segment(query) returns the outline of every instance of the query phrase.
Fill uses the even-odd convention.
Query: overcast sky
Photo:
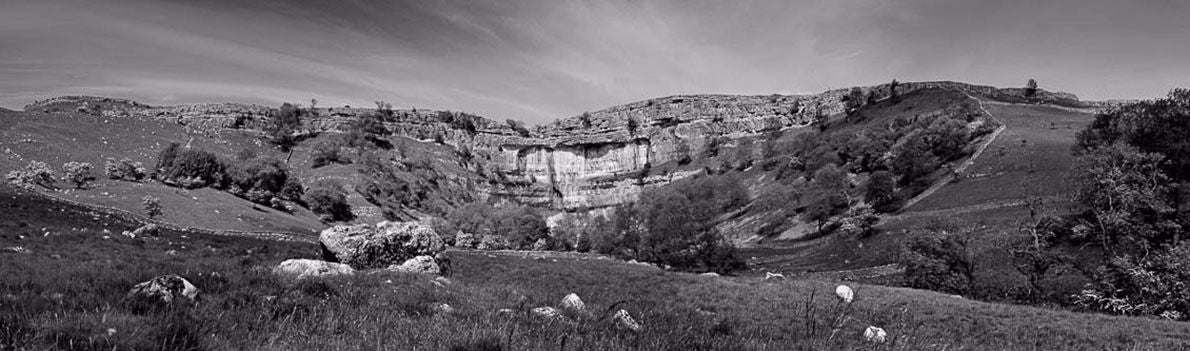
[[[1000,86],[1020,86],[1032,76],[1046,89],[1068,91],[1087,99],[1157,97],[1175,87],[1190,87],[1190,1],[1067,0],[927,1],[743,1],[581,1],[559,0],[520,1],[218,0],[189,1],[89,0],[0,0],[0,106],[18,108],[36,99],[72,94],[131,98],[146,103],[243,102],[273,104],[317,98],[322,106],[372,106],[377,99],[402,107],[462,110],[498,119],[511,118],[538,123],[637,100],[683,93],[769,94],[774,93],[816,93],[827,89],[891,81],[952,80]]]

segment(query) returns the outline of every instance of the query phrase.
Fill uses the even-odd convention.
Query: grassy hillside
[[[1074,135],[1093,119],[1093,113],[1046,105],[1011,104],[984,100],[983,106],[997,120],[1006,125],[1006,130],[994,140],[980,157],[974,160],[962,175],[919,202],[894,215],[883,216],[876,235],[864,239],[836,236],[817,239],[807,242],[778,241],[745,250],[745,255],[758,258],[749,262],[758,271],[800,272],[849,269],[877,266],[895,262],[901,245],[907,233],[921,228],[932,221],[949,220],[968,225],[982,226],[984,232],[1015,230],[1022,219],[1027,218],[1029,210],[1023,207],[1023,201],[1030,197],[1043,197],[1048,209],[1060,214],[1068,209],[1071,185],[1066,174],[1074,160],[1070,150],[1074,142]]]
[[[923,350],[980,349],[1011,350],[1163,350],[1188,347],[1189,324],[1149,319],[1103,316],[970,301],[927,291],[858,285],[855,304],[843,305],[833,296],[834,282],[702,276],[670,272],[583,255],[554,256],[452,252],[456,274],[443,284],[422,276],[387,273],[365,274],[347,278],[289,283],[267,273],[278,261],[288,258],[317,256],[317,246],[167,231],[160,238],[130,239],[106,233],[132,228],[137,224],[102,217],[83,209],[51,203],[27,193],[0,186],[5,208],[0,216],[0,299],[0,348],[31,349],[426,349],[493,350],[665,349],[695,350],[884,349]],[[122,299],[131,285],[160,274],[181,274],[203,290],[196,306],[140,313]],[[542,319],[522,309],[557,304],[563,294],[578,293],[594,313],[589,317],[573,315],[561,320]],[[640,334],[618,328],[600,318],[608,308],[628,310],[645,328]],[[884,327],[895,341],[880,346],[861,341],[860,334],[868,324]],[[454,312],[439,312],[433,306],[449,303]]]

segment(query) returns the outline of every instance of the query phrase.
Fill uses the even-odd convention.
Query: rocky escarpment
[[[711,142],[730,142],[734,139],[759,135],[767,132],[809,125],[817,116],[841,113],[845,110],[844,97],[850,92],[849,88],[809,95],[680,95],[635,102],[567,118],[530,129],[513,121],[499,122],[464,113],[416,109],[383,111],[367,108],[338,107],[317,109],[314,117],[303,117],[303,133],[339,132],[352,120],[362,115],[381,113],[388,129],[397,135],[428,141],[439,141],[471,152],[478,171],[489,179],[480,194],[491,198],[559,209],[596,208],[633,201],[641,190],[690,175],[691,171],[672,173],[655,171],[654,167],[684,158],[703,149]],[[173,106],[148,106],[125,100],[88,97],[66,97],[39,102],[26,106],[26,110],[76,112],[85,112],[113,117],[133,117],[163,119],[182,124],[196,131],[217,132],[230,129],[259,130],[264,128],[275,108],[248,104],[208,104]],[[926,88],[952,89],[983,98],[1016,102],[1053,103],[1077,107],[1096,107],[1095,103],[1081,102],[1072,94],[1041,91],[1025,99],[1023,89],[980,86],[954,82],[909,82],[898,85],[900,95]],[[889,84],[859,88],[881,100],[889,95]]]

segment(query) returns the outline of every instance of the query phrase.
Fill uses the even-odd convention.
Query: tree
[[[142,198],[142,205],[147,215],[151,218],[155,218],[163,214],[162,206],[160,199],[152,196],[146,196]]]
[[[848,115],[852,114],[857,110],[865,103],[865,99],[863,90],[859,87],[852,87],[847,94],[840,99],[845,102],[846,111]]]
[[[900,96],[897,90],[900,84],[896,79],[893,79],[889,86],[889,96],[890,94],[889,101],[895,104],[900,102]]]
[[[914,288],[927,289],[957,294],[967,294],[975,280],[977,257],[980,248],[976,240],[974,230],[969,228],[961,228],[955,224],[942,222],[929,225],[926,230],[914,233],[903,246],[900,260],[905,267],[905,277],[907,285]]]
[[[895,191],[895,177],[891,172],[882,170],[871,173],[865,187],[864,200],[872,205],[873,209],[879,212],[888,213],[898,210],[897,197]]]
[[[1074,173],[1077,186],[1075,199],[1082,207],[1085,230],[1079,231],[1094,236],[1107,251],[1121,250],[1146,255],[1161,245],[1175,240],[1180,232],[1175,210],[1171,205],[1171,188],[1169,179],[1160,168],[1161,154],[1144,153],[1131,146],[1114,144],[1092,150],[1078,157]],[[1127,247],[1117,248],[1121,243]]]
[[[918,135],[909,136],[907,140],[893,150],[894,155],[891,162],[891,168],[894,173],[900,176],[899,183],[902,185],[909,185],[919,183],[923,180],[925,176],[930,174],[938,167],[939,163],[936,157],[932,154],[930,146]]]
[[[639,126],[639,122],[637,118],[634,116],[629,116],[627,119],[626,123],[626,127],[630,135],[635,134]]]
[[[592,126],[592,122],[590,113],[589,112],[585,112],[581,115],[580,116],[580,120],[584,128],[588,128]]]
[[[105,174],[109,179],[118,180],[122,180],[141,181],[146,175],[146,171],[140,162],[135,162],[128,158],[117,160],[113,158],[108,158],[105,162]]]
[[[288,152],[296,143],[297,141],[293,134],[300,125],[300,117],[301,111],[297,106],[289,103],[284,103],[278,110],[271,112],[270,122],[265,128],[269,141],[274,144],[279,146],[284,152]]]
[[[92,172],[92,164],[84,162],[68,162],[63,165],[63,180],[75,184],[76,189],[82,189],[87,183],[96,179]]]
[[[1024,89],[1024,95],[1027,97],[1031,97],[1037,93],[1038,89],[1038,85],[1035,79],[1031,78],[1027,82]]]
[[[317,214],[322,215],[325,220],[332,221],[345,221],[353,219],[354,215],[351,210],[350,206],[347,202],[346,195],[341,189],[340,185],[331,181],[323,181],[314,183],[305,193],[302,198],[304,202],[308,205],[310,210]]]
[[[55,181],[54,173],[44,162],[36,161],[31,161],[23,170],[15,170],[8,173],[7,178],[11,184],[28,189],[32,189],[36,186],[39,186],[50,189],[55,189]]]

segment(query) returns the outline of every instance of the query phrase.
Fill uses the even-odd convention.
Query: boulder
[[[632,318],[626,310],[621,309],[614,314],[612,318],[616,325],[621,328],[630,330],[636,332],[637,332],[644,328],[637,322]]]
[[[582,311],[586,308],[584,302],[580,299],[578,295],[574,293],[570,293],[563,298],[559,307],[565,309],[570,309],[576,311]]]
[[[147,224],[131,232],[131,237],[138,237],[151,236],[156,237],[160,235],[160,231],[159,227],[155,224]]]
[[[379,268],[398,264],[417,256],[431,256],[444,250],[444,241],[431,227],[415,222],[393,222],[385,221],[374,226],[368,225],[341,225],[326,229],[320,235],[319,239],[325,260],[347,264],[356,269]]]
[[[177,275],[170,274],[155,277],[148,281],[137,284],[131,289],[127,295],[129,298],[149,302],[157,302],[167,304],[177,301],[181,301],[194,302],[197,298],[199,290],[195,286],[185,279]]]
[[[318,278],[323,277],[354,274],[355,270],[346,264],[307,259],[290,259],[282,262],[274,269],[274,273],[281,275],[294,276],[299,279],[310,277],[314,277]]]
[[[405,261],[399,265],[393,265],[386,268],[393,271],[407,273],[432,274],[440,274],[441,271],[439,266],[435,261],[433,257],[427,256],[418,256]]]
[[[864,339],[869,342],[878,343],[883,343],[886,341],[887,333],[881,328],[873,326],[868,326],[865,330],[863,334]]]
[[[541,317],[552,319],[557,319],[562,318],[562,314],[558,309],[551,307],[546,306],[544,307],[539,307],[532,309],[533,313]]]

